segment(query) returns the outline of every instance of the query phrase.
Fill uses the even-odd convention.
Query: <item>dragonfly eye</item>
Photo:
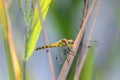
[[[72,40],[67,43],[69,44],[73,44],[74,42]]]
[[[66,40],[64,39],[63,38],[60,42],[66,43]]]
[[[74,44],[74,42],[71,42],[71,44]]]

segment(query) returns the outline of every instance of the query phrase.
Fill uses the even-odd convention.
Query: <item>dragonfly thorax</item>
[[[72,46],[74,42],[73,40],[61,39],[59,42],[60,47],[61,46],[65,46],[72,47]]]

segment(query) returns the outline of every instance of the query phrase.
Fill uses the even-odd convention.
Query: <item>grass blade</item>
[[[0,21],[2,25],[3,32],[4,36],[4,42],[6,54],[7,61],[8,67],[8,71],[10,80],[21,80],[21,72],[18,60],[16,54],[13,43],[12,36],[10,29],[10,25],[11,26],[9,18],[7,13],[7,9],[5,8],[7,8],[5,4],[4,0],[1,0],[0,7]]]
[[[31,56],[33,52],[37,41],[40,33],[41,31],[41,23],[39,18],[39,14],[38,7],[36,7],[35,10],[32,24],[31,29],[30,35],[28,40],[27,43],[27,51],[25,52],[28,52],[24,54],[26,55],[24,58],[24,60],[26,60]],[[51,1],[52,0],[39,0],[40,5],[41,7],[43,19],[45,20],[46,15],[49,7],[49,5]]]

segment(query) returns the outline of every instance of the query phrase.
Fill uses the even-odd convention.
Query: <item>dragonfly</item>
[[[49,48],[60,47],[65,47],[66,49],[65,50],[65,54],[69,52],[69,51],[73,53],[71,53],[69,54],[74,56],[74,53],[71,49],[74,43],[74,42],[75,41],[66,39],[62,39],[60,40],[57,42],[56,42],[46,45],[41,46],[35,49],[36,50],[38,51],[41,50]],[[67,60],[69,64],[69,60],[67,58]],[[57,57],[56,58],[57,60]]]
[[[72,53],[69,53],[74,56],[73,52],[74,53],[71,49],[74,43],[74,42],[75,41],[66,39],[62,39],[60,40],[57,42],[56,42],[46,45],[41,46],[35,49],[36,50],[38,51],[41,50],[49,48],[60,47],[65,47],[66,49],[64,51],[65,54],[69,52],[69,51],[72,52]],[[69,60],[67,58],[67,60],[69,64]],[[58,57],[55,58],[58,59]],[[59,56],[60,58],[60,53]]]
[[[38,47],[38,48],[35,49],[38,50],[36,51],[45,49],[50,48],[59,47],[63,47],[63,46],[69,49],[70,51],[72,47],[72,45],[75,43],[73,42],[75,41],[66,39],[62,39],[57,42],[46,45]]]

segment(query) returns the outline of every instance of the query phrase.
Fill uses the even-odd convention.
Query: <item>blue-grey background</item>
[[[120,78],[119,73],[120,75],[120,67],[119,69],[120,63],[120,38],[119,33],[120,35],[120,16],[119,18],[120,10],[119,5],[120,1],[118,0],[101,0],[101,5],[98,14],[92,39],[97,41],[98,43],[96,48],[95,59],[94,67],[93,80],[119,80]],[[79,27],[81,18],[80,17],[82,13],[81,12],[82,5],[80,0],[53,0],[50,6],[45,22],[46,29],[49,43],[55,42],[63,38],[72,39],[74,40],[77,34]],[[25,35],[25,25],[22,17],[16,0],[13,0],[11,5],[9,9],[9,18],[10,16],[12,34],[16,51],[21,66],[22,68],[22,56],[24,51]],[[30,78],[30,80],[50,80],[51,78],[47,56],[44,50],[38,52],[34,52],[30,59],[28,60],[27,65],[27,71],[28,75]],[[3,41],[3,36],[1,26],[0,28],[0,80],[9,80],[9,76],[8,76],[6,59],[4,46]],[[55,49],[49,49],[51,50],[54,67],[56,77],[57,77],[61,67],[61,65],[60,61],[56,60],[56,56],[57,48],[53,48]],[[43,39],[41,34],[38,41],[36,47],[43,45]]]

